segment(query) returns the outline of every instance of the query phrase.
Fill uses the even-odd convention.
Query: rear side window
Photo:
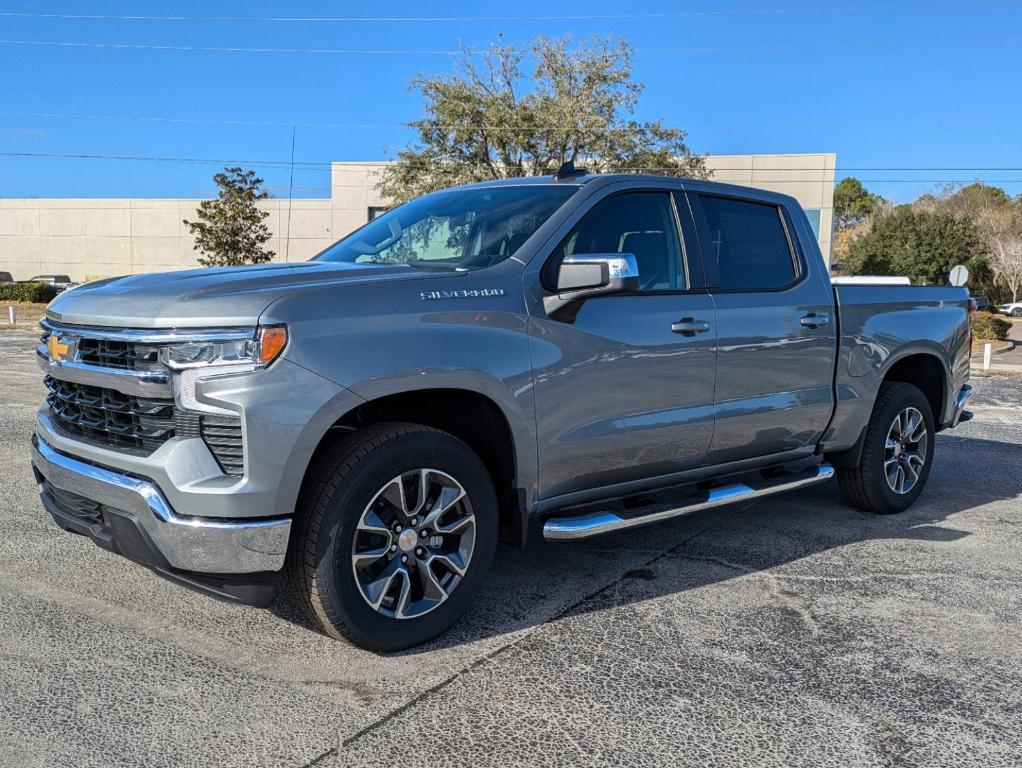
[[[776,206],[727,198],[700,196],[709,231],[709,242],[703,244],[704,251],[717,263],[720,289],[736,291],[780,289],[794,282],[798,274],[780,209]]]

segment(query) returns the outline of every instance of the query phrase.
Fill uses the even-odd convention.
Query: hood
[[[70,324],[128,328],[171,328],[244,326],[255,325],[263,311],[278,298],[298,291],[364,283],[429,277],[431,273],[400,265],[388,266],[322,262],[299,262],[295,263],[197,269],[182,271],[135,275],[91,282],[64,292],[52,301],[47,309],[47,318]]]

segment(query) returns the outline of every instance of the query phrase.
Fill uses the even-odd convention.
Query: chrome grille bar
[[[168,344],[185,342],[224,341],[251,339],[255,338],[255,329],[251,327],[237,327],[189,329],[115,329],[61,324],[44,318],[39,325],[46,331],[98,340],[129,342],[140,344]]]

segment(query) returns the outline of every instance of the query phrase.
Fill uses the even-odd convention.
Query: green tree
[[[832,249],[832,256],[835,267],[839,264],[844,268],[851,244],[858,238],[869,232],[875,219],[890,209],[890,203],[880,196],[869,192],[857,178],[846,177],[834,189],[834,218],[835,228]]]
[[[693,155],[685,143],[685,132],[657,121],[639,122],[631,118],[644,86],[632,80],[632,49],[624,40],[596,37],[577,45],[568,38],[539,37],[525,49],[498,41],[481,54],[466,48],[452,76],[416,76],[411,87],[423,96],[425,116],[409,124],[417,133],[416,141],[397,153],[397,162],[383,171],[380,190],[398,203],[427,192],[457,184],[500,178],[549,174],[568,160],[598,172],[643,170],[660,174],[705,178],[709,175],[703,157]]]
[[[835,187],[834,196],[834,210],[835,224],[838,229],[845,229],[861,223],[880,212],[885,202],[884,198],[868,191],[859,180],[853,177],[846,177]]]
[[[257,177],[254,171],[233,167],[213,175],[218,189],[218,199],[203,201],[198,205],[198,221],[183,220],[196,240],[193,248],[204,255],[197,260],[203,267],[235,266],[270,262],[275,253],[262,247],[272,236],[264,221],[270,214],[257,208],[256,202],[267,198],[269,194],[262,189],[263,180]]]
[[[976,225],[968,219],[931,211],[917,210],[909,205],[904,205],[877,219],[869,232],[856,239],[850,244],[845,265],[847,274],[890,275],[908,276],[917,284],[947,284],[950,269],[957,264],[964,264],[969,268],[972,282],[989,279],[989,269],[985,262],[983,240]]]
[[[943,186],[934,192],[923,195],[913,203],[914,209],[942,213],[969,220],[975,225],[982,239],[985,252],[981,263],[970,277],[970,290],[996,304],[1010,299],[1014,302],[1022,288],[1022,198],[1013,199],[999,187],[976,182],[965,186],[955,184]]]

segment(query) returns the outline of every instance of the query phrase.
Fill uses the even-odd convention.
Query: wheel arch
[[[320,438],[305,470],[306,477],[319,454],[344,436],[367,426],[387,422],[407,422],[432,427],[453,435],[464,442],[480,457],[493,480],[497,495],[500,519],[500,537],[502,541],[520,546],[524,544],[527,527],[527,508],[523,483],[527,482],[521,467],[522,456],[508,415],[494,399],[478,391],[453,387],[440,387],[396,391],[362,401],[338,416]]]
[[[876,399],[883,385],[889,382],[907,383],[918,387],[923,393],[930,405],[936,427],[940,430],[944,422],[944,414],[951,375],[945,360],[933,351],[914,349],[893,357],[887,361],[878,379],[870,411],[875,407]],[[859,465],[866,436],[866,424],[861,427],[857,441],[849,448],[839,451],[826,453],[827,460],[834,466],[840,468],[851,468]]]
[[[913,351],[902,355],[889,362],[883,373],[880,385],[889,382],[899,382],[914,385],[922,391],[930,404],[933,418],[939,429],[943,422],[950,377],[946,362],[938,355],[931,352]]]

